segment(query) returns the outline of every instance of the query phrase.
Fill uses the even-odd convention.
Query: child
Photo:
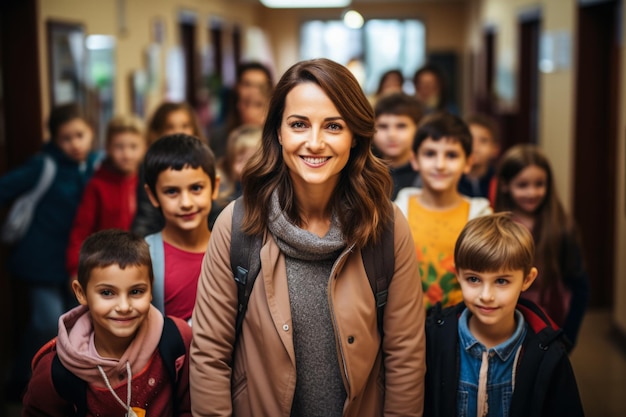
[[[218,159],[225,155],[228,137],[235,128],[245,124],[255,124],[261,126],[265,123],[268,108],[274,84],[271,68],[261,62],[253,61],[239,63],[236,72],[236,83],[234,89],[226,89],[222,99],[221,114],[215,122],[210,134],[210,146]]]
[[[164,102],[154,112],[148,124],[148,131],[147,136],[149,145],[153,143],[163,136],[179,133],[194,136],[207,143],[200,125],[196,114],[192,107],[186,102]],[[142,236],[155,233],[162,229],[164,224],[164,220],[159,211],[154,208],[148,198],[144,188],[143,173],[141,166],[139,176],[140,180],[137,189],[137,208],[131,229],[134,232]]]
[[[33,361],[33,375],[23,402],[23,416],[59,416],[76,415],[143,416],[149,415],[191,416],[189,390],[189,358],[188,351],[191,339],[191,330],[184,321],[174,318],[164,318],[155,307],[151,305],[153,276],[148,245],[142,238],[121,230],[109,229],[95,233],[86,239],[81,249],[77,280],[72,281],[72,288],[80,305],[63,315],[59,322],[58,336],[39,351]],[[69,384],[75,387],[72,395],[68,395]],[[168,346],[177,353],[168,353],[164,345]],[[58,359],[62,373],[55,363]]]
[[[557,194],[549,161],[536,145],[516,145],[507,151],[501,160],[497,176],[498,184],[495,205],[495,211],[512,211],[515,220],[525,225],[533,234],[536,244],[535,256],[541,272],[534,287],[523,295],[545,309],[558,325],[562,327],[573,346],[576,341],[586,308],[589,296],[589,279],[582,261],[582,251],[574,222],[565,212]]]
[[[467,221],[478,216],[491,213],[489,201],[483,198],[471,198],[463,196],[458,192],[458,183],[461,176],[469,168],[468,159],[472,149],[471,135],[465,123],[458,117],[446,112],[437,112],[426,117],[418,128],[413,145],[414,156],[412,163],[415,170],[419,170],[423,185],[423,189],[405,188],[399,192],[396,202],[409,221],[416,248],[424,294],[424,303],[427,308],[439,302],[445,306],[457,304],[462,297],[459,285],[456,279],[453,258],[454,244],[461,230]]]
[[[219,184],[213,154],[207,144],[194,137],[182,134],[177,134],[163,137],[151,145],[145,156],[145,189],[154,207],[160,210],[165,220],[165,225],[161,231],[145,237],[150,247],[155,277],[153,303],[162,313],[187,320],[191,319],[202,261],[211,233],[208,227],[208,217],[211,210],[212,200],[217,197]]]
[[[388,164],[394,185],[391,200],[395,199],[399,190],[406,187],[416,187],[420,185],[418,172],[412,169],[411,163],[413,139],[417,130],[418,123],[422,117],[422,107],[418,100],[403,93],[399,92],[389,94],[382,97],[375,103],[375,113],[376,131],[373,142],[376,150]]]
[[[22,337],[8,386],[20,396],[30,376],[30,362],[39,347],[55,335],[59,316],[75,303],[68,284],[69,279],[64,261],[72,222],[86,184],[92,175],[98,156],[92,151],[93,135],[92,128],[80,108],[73,103],[53,108],[50,114],[48,124],[50,139],[43,147],[42,152],[0,178],[0,206],[8,205],[11,201],[35,186],[44,167],[44,158],[49,158],[56,167],[54,179],[35,210],[31,225],[25,236],[12,247],[7,265],[12,277],[19,283],[25,286],[28,296],[30,318]]]
[[[196,113],[192,107],[187,102],[163,102],[154,112],[148,124],[148,143],[151,144],[163,136],[178,133],[182,133],[197,137],[202,140],[206,141]]]
[[[217,200],[214,205],[209,218],[210,228],[224,207],[237,198],[242,195],[241,180],[241,176],[244,167],[247,162],[261,146],[262,130],[261,126],[247,124],[239,127],[232,131],[228,138],[225,155],[218,164],[218,169],[220,180],[220,188]]]
[[[107,156],[101,166],[87,185],[73,223],[67,253],[67,266],[70,276],[74,278],[77,272],[80,247],[82,243],[90,234],[103,229],[115,228],[129,231],[136,211],[136,192],[138,181],[138,170],[146,149],[146,144],[142,122],[134,116],[117,116],[110,121],[107,128],[106,147]]]
[[[401,70],[396,68],[397,69],[391,69],[383,73],[380,77],[378,87],[375,94],[374,98],[374,102],[380,99],[383,95],[394,93],[403,92],[404,80],[404,76]]]
[[[483,416],[537,417],[542,416],[584,416],[575,377],[565,348],[566,341],[561,331],[542,310],[532,302],[518,298],[533,284],[538,272],[533,265],[534,245],[532,236],[525,228],[511,219],[510,213],[497,213],[467,222],[456,243],[454,255],[464,302],[443,310],[439,304],[429,311],[426,324],[427,350],[427,369],[424,417]]]
[[[466,119],[466,123],[470,130],[473,139],[471,168],[467,174],[463,175],[459,183],[459,192],[467,196],[488,198],[492,203],[495,197],[494,193],[495,173],[495,168],[494,163],[499,153],[500,149],[496,122],[488,116],[480,114],[475,114]]]

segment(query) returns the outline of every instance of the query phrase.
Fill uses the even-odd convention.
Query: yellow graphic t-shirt
[[[409,198],[408,219],[416,249],[424,296],[424,304],[427,309],[441,300],[443,307],[458,304],[462,299],[462,293],[456,277],[456,273],[454,265],[454,249],[457,238],[468,220],[470,205],[468,201],[463,200],[461,204],[452,210],[444,211],[437,211],[429,210],[419,203],[417,195]]]

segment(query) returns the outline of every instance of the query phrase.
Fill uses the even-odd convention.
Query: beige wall
[[[155,19],[162,19],[165,25],[165,41],[161,49],[160,72],[162,76],[165,72],[165,57],[170,48],[179,45],[178,14],[183,10],[191,12],[196,18],[198,53],[208,42],[208,22],[211,17],[219,17],[227,24],[237,24],[243,27],[253,25],[257,6],[232,7],[227,0],[127,0],[120,2],[115,0],[86,1],[82,0],[39,0],[40,44],[41,81],[44,118],[49,111],[48,53],[46,43],[46,20],[51,19],[63,22],[81,23],[84,27],[86,35],[97,34],[113,35],[117,38],[116,53],[115,112],[130,112],[131,101],[130,92],[130,77],[133,72],[146,67],[146,51],[153,41],[151,28]],[[165,80],[161,75],[159,89],[148,98],[148,112],[158,104],[164,94]],[[119,28],[120,4],[125,5],[124,13],[127,30],[123,32]]]
[[[620,88],[618,133],[617,156],[617,177],[616,186],[617,188],[615,193],[617,205],[616,210],[616,244],[615,257],[616,261],[615,270],[615,291],[614,300],[613,321],[623,335],[626,335],[626,255],[626,209],[626,164],[624,156],[626,155],[626,32],[622,29],[621,49]],[[622,7],[622,14],[621,18],[622,24],[626,23],[626,8]]]

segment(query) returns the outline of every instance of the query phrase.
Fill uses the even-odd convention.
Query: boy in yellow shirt
[[[469,159],[472,149],[472,136],[466,124],[458,117],[446,112],[436,112],[424,118],[417,131],[414,139],[412,165],[413,169],[420,172],[423,188],[405,188],[400,191],[395,201],[408,219],[415,244],[424,294],[424,304],[427,309],[439,302],[444,306],[454,305],[462,300],[461,290],[455,275],[453,255],[456,240],[467,221],[492,212],[489,202],[486,198],[470,198],[458,193],[458,184],[462,175],[468,171],[470,166]]]

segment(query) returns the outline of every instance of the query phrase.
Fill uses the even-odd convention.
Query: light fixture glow
[[[364,18],[360,13],[355,10],[348,10],[343,16],[343,21],[345,25],[349,28],[354,29],[358,29],[362,27],[364,23]]]
[[[340,8],[348,6],[351,2],[351,0],[260,0],[263,5],[270,8]]]
[[[115,43],[115,37],[108,35],[89,35],[86,39],[86,48],[90,50],[95,50],[110,49],[114,47]]]

